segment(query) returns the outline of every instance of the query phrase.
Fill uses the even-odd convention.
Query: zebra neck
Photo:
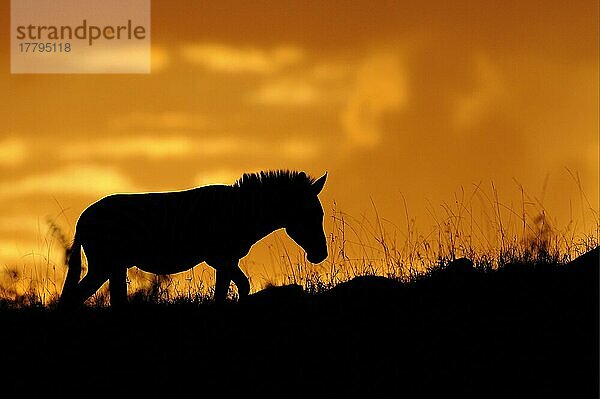
[[[285,227],[287,215],[282,206],[282,202],[280,198],[268,196],[253,196],[253,198],[246,202],[247,208],[247,216],[252,219],[253,225],[256,226],[259,231],[258,233],[265,236],[278,229]]]

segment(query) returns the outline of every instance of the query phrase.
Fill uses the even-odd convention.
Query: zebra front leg
[[[127,304],[127,267],[118,267],[111,271],[109,278],[110,303],[112,308],[120,308]]]

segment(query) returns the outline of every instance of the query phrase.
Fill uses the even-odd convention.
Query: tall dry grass
[[[409,282],[429,273],[432,268],[442,267],[459,258],[465,257],[473,261],[476,268],[483,270],[495,270],[514,263],[529,264],[563,264],[599,246],[600,222],[598,210],[591,204],[581,186],[578,176],[574,175],[582,202],[581,212],[578,217],[572,216],[568,223],[560,224],[539,200],[525,191],[521,184],[515,181],[521,199],[517,206],[503,202],[493,182],[486,190],[479,184],[473,186],[469,191],[462,189],[454,197],[454,201],[435,207],[429,203],[427,208],[434,225],[428,230],[420,230],[415,219],[410,217],[405,198],[398,207],[404,210],[404,226],[400,226],[381,216],[374,201],[371,215],[358,218],[339,210],[334,202],[331,210],[332,228],[328,238],[329,258],[321,265],[309,265],[301,254],[292,257],[286,248],[282,248],[284,256],[279,257],[286,272],[282,283],[300,284],[310,291],[321,291],[358,276],[378,275]]]

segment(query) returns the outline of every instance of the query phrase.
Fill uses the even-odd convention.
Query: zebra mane
[[[315,182],[314,178],[301,171],[279,170],[270,170],[253,173],[244,173],[241,178],[234,183],[233,187],[242,190],[251,192],[254,191],[266,191],[279,190],[287,192],[294,192],[303,191],[310,187]]]

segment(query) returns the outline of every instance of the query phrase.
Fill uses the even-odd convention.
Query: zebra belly
[[[134,263],[140,269],[146,272],[157,274],[170,274],[182,272],[190,269],[203,262],[205,260],[200,257],[194,258],[188,257],[184,258],[179,256],[175,256],[168,258],[146,258]]]

